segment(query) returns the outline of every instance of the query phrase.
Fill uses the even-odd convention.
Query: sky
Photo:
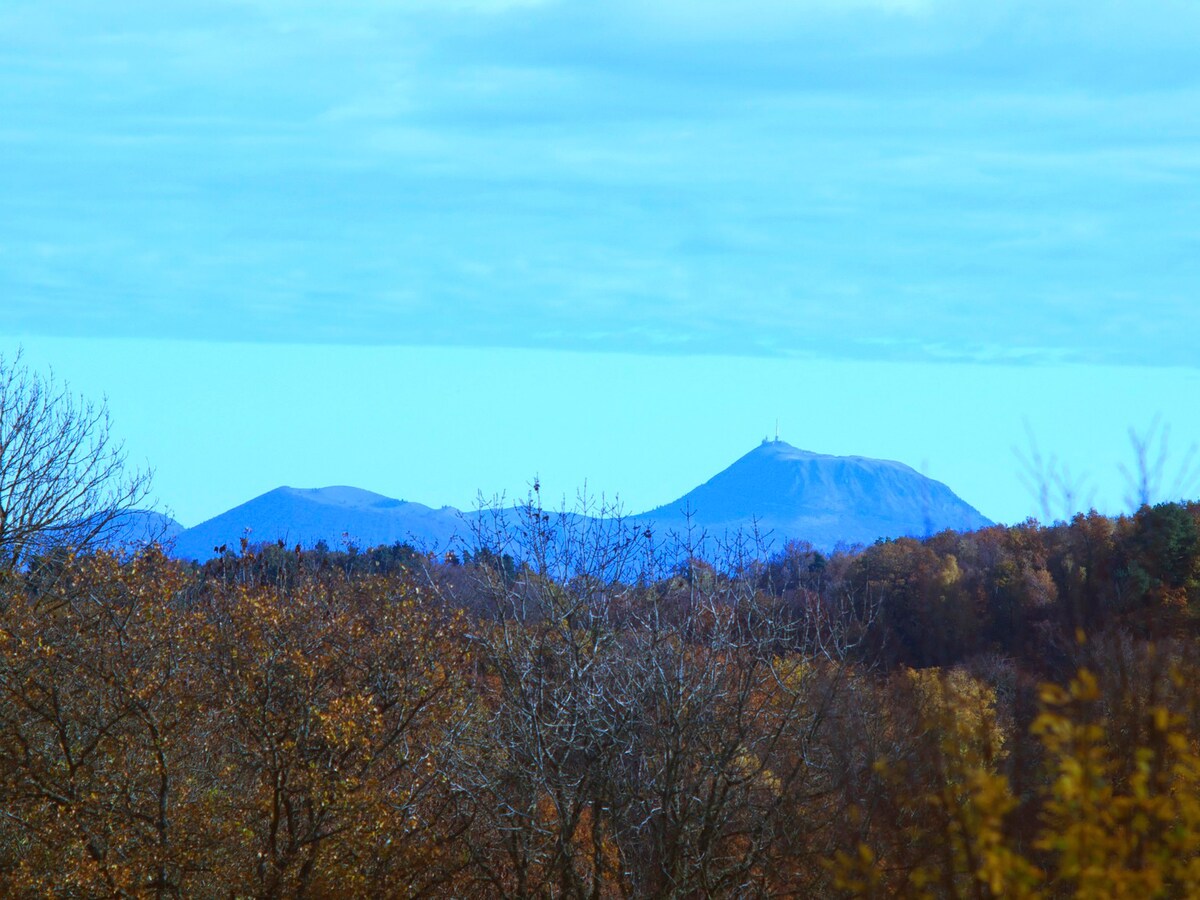
[[[910,0],[274,0],[6,0],[0,14],[0,352],[55,371],[88,396],[106,396],[131,457],[153,465],[160,502],[188,526],[273,487],[346,483],[433,505],[469,506],[478,491],[521,493],[535,474],[566,495],[586,482],[640,512],[681,495],[775,432],[803,449],[899,459],[946,483],[986,515],[1007,522],[1042,513],[1020,474],[1032,440],[1106,512],[1123,508],[1130,430],[1170,436],[1163,498],[1200,436],[1200,136],[1200,6],[1185,2]]]

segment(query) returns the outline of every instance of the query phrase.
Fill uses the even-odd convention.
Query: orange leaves
[[[460,652],[459,619],[412,600],[407,582],[308,575],[287,588],[192,580],[186,569],[152,551],[125,563],[104,555],[65,562],[52,581],[26,586],[7,579],[0,600],[0,822],[0,883],[38,895],[57,890],[84,895],[139,893],[272,895],[309,891],[404,896],[449,877],[448,845],[458,830],[437,761],[465,695],[454,662]]]
[[[0,645],[0,786],[9,815],[0,826],[0,872],[12,866],[32,891],[67,882],[83,893],[110,893],[151,879],[174,882],[183,868],[175,852],[188,853],[189,839],[180,829],[185,815],[172,820],[165,811],[180,790],[175,781],[189,761],[196,696],[185,687],[190,673],[177,655],[191,628],[191,614],[174,603],[185,580],[178,568],[153,551],[126,566],[106,554],[71,562],[50,581],[33,581],[28,588],[4,591],[3,641]]]
[[[1169,672],[1162,659],[1186,658],[1178,646],[1160,656],[1131,644],[1061,644],[1103,662],[1039,693],[1009,659],[982,659],[972,667],[868,673],[847,662],[829,633],[797,630],[731,576],[697,569],[678,597],[654,584],[623,586],[579,577],[563,582],[516,572],[466,615],[417,592],[408,575],[384,578],[296,560],[269,578],[254,557],[232,558],[205,576],[151,552],[126,562],[105,556],[61,560],[52,577],[0,580],[0,886],[15,894],[239,896],[821,896],[834,891],[882,896],[1200,895],[1200,704],[1193,689],[1200,666]],[[966,556],[954,556],[925,572],[940,591],[961,588]]]

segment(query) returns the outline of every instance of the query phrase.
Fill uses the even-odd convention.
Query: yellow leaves
[[[731,773],[738,779],[752,782],[768,791],[773,795],[778,795],[782,788],[782,784],[778,776],[769,769],[744,746],[739,746],[730,766]]]
[[[960,669],[943,670],[936,668],[904,671],[915,692],[919,714],[925,725],[941,734],[945,752],[968,759],[988,760],[1001,755],[1005,742],[1005,735],[996,718],[994,689]]]
[[[827,866],[832,874],[834,887],[839,890],[855,896],[866,896],[875,894],[882,885],[881,873],[873,850],[864,843],[860,843],[853,855],[842,850],[837,851]]]
[[[1088,669],[1080,669],[1070,684],[1070,691],[1072,699],[1081,702],[1087,702],[1099,699],[1100,695],[1099,686],[1096,678]]]
[[[1045,683],[1039,689],[1039,699],[1044,706],[1056,707],[1065,705],[1069,701],[1070,696],[1066,690],[1059,685],[1051,683]]]
[[[947,781],[926,787],[921,795],[903,799],[911,809],[939,810],[945,817],[927,816],[914,822],[908,841],[933,840],[941,847],[936,862],[921,861],[889,887],[908,896],[926,896],[932,884],[958,884],[962,894],[972,893],[963,879],[970,878],[993,897],[1151,898],[1161,896],[1200,896],[1200,757],[1189,720],[1163,701],[1137,708],[1142,743],[1130,747],[1128,732],[1118,731],[1109,711],[1123,699],[1107,695],[1095,673],[1081,669],[1066,686],[1043,685],[1039,692],[1043,707],[1031,729],[1043,746],[1049,779],[1029,802],[1038,810],[1038,827],[1031,844],[1046,866],[1042,870],[1009,835],[1007,820],[1019,807],[1007,778],[990,767],[982,756],[968,751],[946,752],[940,770]],[[951,708],[968,717],[979,697],[959,708],[948,679],[927,672],[908,675],[927,709]],[[858,894],[880,892],[864,875],[862,859],[841,854],[831,864],[841,889]],[[958,691],[970,699],[972,690]]]
[[[372,736],[382,727],[382,719],[373,697],[359,693],[333,697],[324,709],[315,714],[324,737],[336,748],[343,751],[355,750],[368,753],[372,743]]]
[[[943,589],[951,587],[961,579],[961,571],[958,565],[957,558],[952,554],[947,554],[943,565],[938,575],[938,583]]]
[[[1183,770],[1174,765],[1165,767],[1176,776],[1165,783],[1156,773],[1163,769],[1162,752],[1178,753],[1186,748],[1168,733],[1183,723],[1160,704],[1147,710],[1150,727],[1163,739],[1155,746],[1135,747],[1131,753],[1132,771],[1124,782],[1119,779],[1106,720],[1094,717],[1093,707],[1102,696],[1094,674],[1082,669],[1065,690],[1043,690],[1046,707],[1033,726],[1047,750],[1055,775],[1043,807],[1043,829],[1035,846],[1055,854],[1058,879],[1075,885],[1078,897],[1154,895],[1166,883],[1178,883],[1177,866],[1171,859],[1178,847],[1167,851],[1162,826],[1167,823],[1183,824],[1175,797]],[[1200,820],[1192,815],[1183,832],[1194,831]]]
[[[443,774],[447,726],[468,702],[458,655],[463,620],[411,602],[403,583],[298,575],[289,588],[192,581],[186,570],[160,557],[125,563],[101,555],[75,560],[40,594],[17,582],[0,584],[0,684],[0,768],[37,789],[13,793],[9,779],[0,788],[0,875],[7,891],[21,877],[25,895],[109,896],[140,893],[165,869],[168,892],[191,896],[270,894],[255,872],[279,870],[278,893],[291,894],[302,867],[311,873],[310,894],[375,896],[366,871],[403,896],[406,874],[436,865],[453,830],[438,819],[452,811]],[[424,823],[421,834],[388,844],[414,821]],[[14,701],[24,704],[21,715],[10,715]]]
[[[814,671],[810,662],[799,654],[792,654],[787,656],[777,657],[772,661],[772,673],[785,690],[793,693],[798,692],[805,688]]]
[[[1184,721],[1161,706],[1150,709],[1153,729],[1167,739],[1134,750],[1134,770],[1126,783],[1119,782],[1107,740],[1096,740],[1107,737],[1102,726],[1091,726],[1074,745],[1063,744],[1056,752],[1072,754],[1073,764],[1060,761],[1060,774],[1047,807],[1047,828],[1058,836],[1055,845],[1063,858],[1063,875],[1077,880],[1093,896],[1101,896],[1106,884],[1128,896],[1155,892],[1167,884],[1188,884],[1195,888],[1195,859],[1200,850],[1200,784],[1195,777],[1198,761],[1179,731]]]

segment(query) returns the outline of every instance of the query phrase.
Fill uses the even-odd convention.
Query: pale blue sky
[[[1126,490],[1117,464],[1131,461],[1126,427],[1146,428],[1156,413],[1173,425],[1167,487],[1189,444],[1200,439],[1195,413],[1200,369],[1049,364],[1025,366],[754,357],[630,354],[490,348],[442,348],[37,338],[24,339],[27,360],[39,367],[51,366],[74,386],[107,393],[114,422],[134,459],[154,464],[159,498],[188,526],[282,484],[305,488],[347,483],[406,500],[470,508],[479,490],[523,497],[536,474],[551,499],[572,498],[578,487],[618,496],[629,513],[675,500],[772,434],[778,417],[782,439],[807,450],[898,459],[944,482],[994,520],[1017,521],[1037,512],[1037,503],[1021,483],[1014,448],[1027,448],[1026,422],[1046,455],[1054,453],[1077,475],[1087,474],[1101,508],[1120,510]]]
[[[1121,496],[1114,460],[1128,457],[1124,429],[1164,416],[1179,454],[1200,437],[1196,394],[1200,355],[1200,8],[1192,3],[936,0],[607,0],[349,0],[335,4],[290,0],[6,0],[0,15],[0,348],[53,364],[82,391],[110,394],[118,429],[157,466],[160,495],[188,525],[283,481],[306,487],[343,481],[424,502],[467,503],[477,488],[518,488],[535,471],[617,492],[639,509],[677,496],[748,448],[781,417],[785,439],[811,450],[897,457],[940,478],[991,517],[1013,519],[1033,510],[1011,455],[1027,418],[1045,446],[1096,478],[1100,498]],[[309,415],[331,415],[335,435]],[[166,391],[170,412],[149,406]]]

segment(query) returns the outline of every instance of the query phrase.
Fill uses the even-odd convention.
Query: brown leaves
[[[70,563],[47,591],[10,583],[0,602],[0,808],[0,880],[35,894],[154,894],[287,896],[332,892],[405,896],[448,878],[445,846],[459,830],[438,769],[428,763],[452,736],[454,712],[464,706],[462,678],[440,660],[458,655],[457,617],[412,602],[407,583],[310,577],[289,591],[191,582],[182,568],[150,552],[124,564],[105,554]]]

